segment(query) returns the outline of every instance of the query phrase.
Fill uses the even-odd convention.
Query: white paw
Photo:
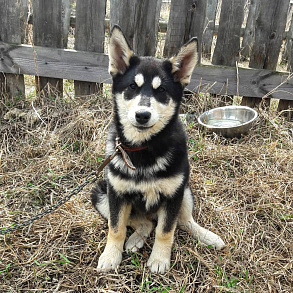
[[[224,242],[219,236],[212,232],[206,229],[202,228],[202,229],[200,232],[199,238],[200,242],[208,246],[211,246],[218,250],[220,250],[224,248],[225,247],[225,243]]]
[[[170,258],[157,255],[158,256],[153,256],[153,253],[152,253],[147,263],[147,265],[152,273],[159,273],[164,274],[170,267]]]
[[[111,247],[111,249],[105,249],[105,250],[100,257],[98,263],[97,270],[106,272],[107,271],[113,270],[117,268],[120,264],[122,260],[122,254],[120,250],[114,247]]]
[[[145,243],[143,238],[136,232],[134,232],[129,238],[126,243],[125,246],[125,250],[128,251],[132,252],[136,252],[141,248],[143,247],[144,243]]]

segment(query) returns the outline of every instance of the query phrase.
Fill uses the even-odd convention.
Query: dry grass
[[[25,229],[0,237],[0,292],[218,292],[293,292],[293,210],[292,206],[293,184],[293,135],[292,124],[273,113],[263,110],[252,131],[245,138],[228,140],[214,135],[201,133],[196,122],[188,122],[186,127],[189,138],[191,173],[191,185],[195,195],[195,219],[201,224],[222,236],[227,244],[227,248],[220,252],[200,246],[191,236],[181,231],[177,231],[171,259],[172,269],[164,275],[151,274],[146,266],[154,239],[154,233],[140,253],[128,255],[124,252],[122,264],[118,271],[108,274],[97,273],[95,268],[106,241],[107,223],[92,209],[89,198],[90,185],[54,213],[47,216]],[[5,118],[0,118],[1,145],[0,158],[0,206],[1,228],[29,218],[56,201],[72,188],[79,184],[88,173],[93,170],[104,155],[105,135],[111,116],[111,97],[91,97],[80,99],[59,100],[56,96],[39,104],[35,101],[33,110],[30,102],[18,101],[1,108]],[[216,99],[203,95],[188,97],[182,111],[193,111],[196,115],[206,109],[216,106]],[[35,115],[35,109],[42,119]],[[10,111],[16,108],[21,111]]]

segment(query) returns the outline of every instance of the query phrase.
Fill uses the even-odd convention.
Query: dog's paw
[[[129,252],[136,252],[141,248],[143,247],[144,243],[145,243],[143,238],[139,235],[137,234],[139,233],[134,232],[129,238],[126,243],[125,246],[125,250]]]
[[[116,269],[120,264],[122,260],[122,254],[120,250],[114,247],[110,248],[112,249],[105,249],[105,250],[100,257],[98,263],[97,270],[105,272]]]
[[[154,256],[153,253],[152,253],[147,263],[147,265],[152,273],[157,273],[164,274],[170,267],[170,259],[169,257],[165,257],[158,255]]]
[[[221,237],[214,233],[206,229],[202,228],[202,230],[199,237],[200,242],[208,246],[211,246],[216,249],[219,250],[223,249],[225,246],[225,244]]]

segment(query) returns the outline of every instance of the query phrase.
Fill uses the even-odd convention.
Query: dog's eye
[[[159,86],[158,89],[159,93],[160,91],[161,93],[166,91],[166,90],[163,86]]]
[[[131,83],[129,86],[130,89],[135,90],[137,88],[137,84],[135,83]]]

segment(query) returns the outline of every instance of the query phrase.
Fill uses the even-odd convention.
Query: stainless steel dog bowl
[[[239,137],[243,134],[247,133],[251,127],[253,122],[257,118],[258,114],[255,110],[245,106],[226,106],[224,107],[215,108],[205,112],[198,117],[198,121],[200,125],[208,131],[217,133],[222,135],[226,137]]]

